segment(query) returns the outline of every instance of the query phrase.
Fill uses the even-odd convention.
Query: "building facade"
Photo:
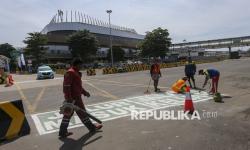
[[[59,61],[70,59],[72,57],[70,53],[67,41],[68,36],[77,31],[82,30],[88,30],[95,35],[98,41],[100,47],[97,53],[97,57],[101,58],[105,58],[108,50],[110,46],[110,28],[109,24],[105,22],[91,17],[87,15],[83,14],[79,12],[63,12],[59,9],[58,12],[52,19],[49,24],[46,25],[40,33],[47,35],[48,39],[47,46],[48,50],[46,54],[47,59],[54,62]],[[115,25],[111,25],[111,29],[112,45],[115,46],[119,46],[123,48],[127,57],[131,52],[135,53],[139,43],[141,41],[144,39],[144,35],[140,35],[133,29],[119,26]]]

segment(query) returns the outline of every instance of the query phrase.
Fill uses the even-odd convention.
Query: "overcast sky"
[[[67,10],[74,10],[79,11],[104,21],[108,21],[107,9],[112,9],[111,20],[112,24],[134,28],[138,33],[143,34],[147,31],[151,31],[158,27],[168,29],[173,43],[181,42],[185,39],[188,41],[192,41],[213,39],[242,36],[250,36],[250,0],[0,0],[0,43],[9,43],[15,46],[24,46],[23,41],[27,35],[28,32],[41,31],[45,25],[49,23],[52,18],[57,12],[58,9]]]

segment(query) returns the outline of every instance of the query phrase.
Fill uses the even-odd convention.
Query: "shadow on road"
[[[82,137],[77,140],[71,138],[59,139],[65,143],[60,147],[60,149],[58,150],[82,150],[84,146],[88,146],[87,145],[96,141],[101,138],[103,137],[101,136],[99,136],[89,141],[88,140],[94,135],[96,134],[94,133],[90,133],[90,132],[86,134],[82,136]],[[100,130],[99,132],[101,132]]]
[[[6,144],[13,142],[19,139],[20,138],[22,137],[16,137],[14,138],[9,140],[5,139],[1,139],[0,142],[0,146]]]
[[[232,98],[232,96],[226,95],[222,95],[222,98]]]

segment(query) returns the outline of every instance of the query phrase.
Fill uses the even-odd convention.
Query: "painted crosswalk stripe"
[[[103,121],[107,121],[129,116],[131,115],[131,111],[142,111],[155,110],[167,108],[177,106],[184,105],[185,95],[183,94],[176,94],[168,90],[167,92],[159,94],[153,94],[134,97],[119,100],[100,103],[89,105],[86,106],[88,111],[93,115]],[[57,111],[50,111],[52,112],[47,112],[35,114],[32,115],[32,118],[38,131],[40,135],[52,133],[58,131],[62,119],[62,115]],[[192,97],[194,102],[199,102],[209,100],[213,97],[205,92],[197,92],[199,91],[191,91]],[[78,116],[74,115],[70,122],[69,128],[74,128],[78,127],[83,126]]]

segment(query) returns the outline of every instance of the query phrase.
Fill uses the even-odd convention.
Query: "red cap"
[[[186,92],[190,92],[190,87],[188,85],[186,88]]]

